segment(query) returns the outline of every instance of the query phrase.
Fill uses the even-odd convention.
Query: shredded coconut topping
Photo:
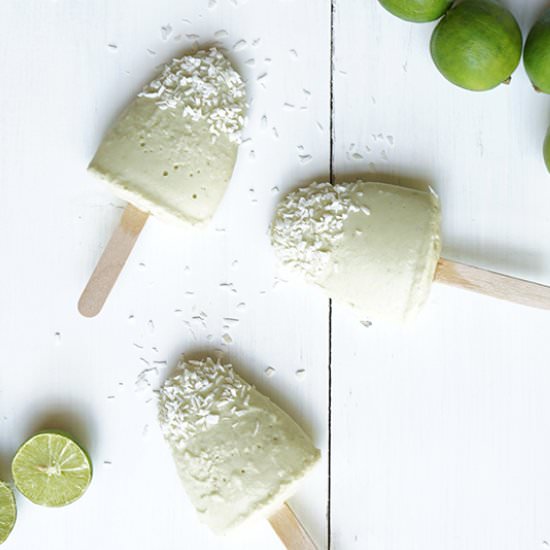
[[[251,386],[237,375],[230,364],[224,365],[209,358],[203,361],[186,361],[183,357],[178,366],[178,373],[167,380],[159,391],[159,420],[165,439],[176,448],[182,449],[190,438],[216,424],[221,420],[230,416],[240,416],[245,412],[249,404]]]
[[[245,121],[246,105],[246,95],[245,86],[241,77],[233,68],[227,58],[216,47],[174,59],[165,65],[159,77],[145,86],[139,96],[154,99],[159,109],[181,109],[182,117],[187,117],[194,121],[206,120],[214,141],[220,135],[225,133],[232,142],[241,143],[241,131]]]
[[[330,260],[330,254],[336,244],[343,236],[344,222],[350,212],[356,208],[353,199],[355,185],[315,182],[307,186],[300,188],[286,195],[279,204],[271,228],[271,241],[278,257],[285,267],[297,272],[309,280],[313,280],[324,272]]]

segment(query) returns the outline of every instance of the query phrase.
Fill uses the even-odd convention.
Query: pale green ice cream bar
[[[213,216],[224,194],[232,175],[245,117],[246,105],[245,87],[242,79],[221,52],[213,48],[173,60],[165,65],[157,78],[145,86],[136,99],[128,106],[105,136],[89,167],[91,171],[109,183],[117,195],[142,210],[151,214],[192,224],[205,223]]]
[[[324,182],[314,183],[289,193],[279,204],[271,228],[272,243],[283,266],[324,289],[330,297],[351,306],[369,318],[401,323],[414,318],[428,297],[441,251],[439,201],[434,192],[417,190],[384,183],[357,181],[332,185]]]
[[[177,373],[166,381],[159,393],[159,420],[164,435],[171,448],[177,469],[186,491],[201,518],[215,533],[222,534],[256,517],[267,517],[284,503],[294,492],[298,483],[320,459],[320,453],[311,440],[290,416],[235,373],[230,365],[224,365],[209,358],[204,361],[180,361]]]

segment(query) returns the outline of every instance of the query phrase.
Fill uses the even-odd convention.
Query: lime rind
[[[53,507],[65,506],[75,501],[83,495],[91,481],[92,471],[91,463],[85,451],[74,441],[70,438],[57,432],[46,432],[35,435],[22,445],[17,452],[12,464],[12,473],[16,487],[25,497],[36,504]]]
[[[13,492],[7,484],[0,482],[0,544],[4,543],[13,529],[16,519],[16,505]]]
[[[394,15],[404,20],[418,23],[434,21],[443,16],[450,7],[453,0],[379,0],[379,3],[388,11]]]

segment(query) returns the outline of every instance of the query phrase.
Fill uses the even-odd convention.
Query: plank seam
[[[332,526],[331,515],[332,507],[331,503],[332,493],[332,320],[332,301],[330,298],[328,301],[328,477],[327,500],[327,545],[328,549],[332,549]],[[329,138],[330,142],[329,147],[329,173],[330,183],[334,186],[334,79],[335,29],[335,20],[336,0],[330,0],[330,78],[329,101]]]

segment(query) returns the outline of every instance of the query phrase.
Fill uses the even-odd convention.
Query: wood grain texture
[[[84,498],[54,514],[37,514],[29,503],[19,502],[21,518],[6,547],[50,550],[112,548],[176,548],[182,545],[203,549],[282,548],[268,521],[221,541],[201,526],[183,493],[157,425],[154,392],[180,354],[224,353],[244,376],[296,418],[323,452],[324,462],[291,500],[292,508],[320,548],[386,550],[511,550],[547,547],[550,540],[550,474],[548,466],[550,420],[549,314],[436,284],[418,323],[405,329],[364,324],[344,307],[332,306],[314,289],[280,282],[266,230],[279,196],[298,185],[333,174],[338,181],[359,176],[421,188],[434,187],[442,199],[444,253],[460,261],[524,279],[549,283],[550,188],[539,151],[550,114],[546,96],[533,94],[521,66],[509,85],[483,95],[452,88],[435,70],[427,52],[433,24],[415,25],[396,20],[373,0],[294,0],[193,2],[133,1],[6,0],[0,4],[0,78],[9,85],[0,87],[0,228],[9,238],[1,240],[0,322],[5,366],[0,371],[0,478],[9,479],[9,460],[21,442],[39,428],[61,428],[74,434],[91,451],[95,481]],[[229,190],[211,226],[202,233],[187,233],[149,220],[100,319],[80,318],[73,305],[120,217],[121,203],[84,171],[106,128],[161,62],[194,46],[218,42],[246,78],[251,105],[246,136]],[[526,31],[543,7],[537,2],[508,1]],[[329,414],[332,438],[330,504],[328,491]],[[334,64],[331,76],[331,3],[334,8]],[[329,365],[331,361],[332,393],[329,401]]]
[[[441,259],[438,263],[434,281],[475,292],[495,298],[539,309],[550,309],[550,287],[521,279],[512,277],[449,260]]]
[[[269,517],[269,522],[279,538],[287,550],[316,550],[317,547],[303,527],[294,513],[286,503],[285,505]]]
[[[140,211],[129,203],[124,210],[119,224],[108,243],[95,268],[78,302],[78,310],[84,317],[94,317],[101,311],[125,264],[148,218],[148,214]]]
[[[221,540],[200,523],[183,490],[158,425],[154,391],[184,352],[189,356],[222,352],[239,373],[295,418],[322,451],[323,459],[289,503],[320,548],[327,548],[328,340],[328,303],[313,291],[281,283],[266,231],[279,196],[302,182],[329,172],[329,2],[325,0],[249,2],[227,0],[190,2],[133,0],[78,2],[67,0],[8,0],[0,3],[0,79],[9,85],[0,87],[0,228],[9,238],[0,241],[4,269],[0,270],[0,331],[5,366],[0,369],[0,478],[9,480],[9,462],[18,446],[36,429],[61,427],[75,435],[90,452],[95,476],[87,494],[75,504],[50,513],[18,500],[20,519],[5,548],[64,550],[182,548],[207,550],[280,549],[282,545],[266,520]],[[74,306],[125,208],[101,182],[87,174],[86,168],[108,126],[163,62],[198,45],[219,43],[247,81],[249,120],[232,181],[211,226],[202,231],[185,231],[149,218],[100,317],[84,319]]]
[[[528,548],[544,550],[550,541],[550,473],[546,458],[550,451],[547,432],[550,426],[549,312],[492,299],[445,285],[433,285],[431,296],[416,323],[399,329],[374,322],[368,329],[344,307],[334,304],[332,344],[332,546],[338,550],[514,550]],[[334,169],[338,181],[358,176],[425,189],[429,184],[441,197],[443,256],[470,265],[550,285],[550,183],[539,152],[550,117],[549,99],[533,92],[521,65],[508,85],[486,93],[471,93],[452,86],[439,75],[429,55],[429,40],[435,24],[410,24],[393,17],[374,0],[335,0]],[[540,13],[546,2],[510,0],[503,2],[515,12],[525,33]]]

